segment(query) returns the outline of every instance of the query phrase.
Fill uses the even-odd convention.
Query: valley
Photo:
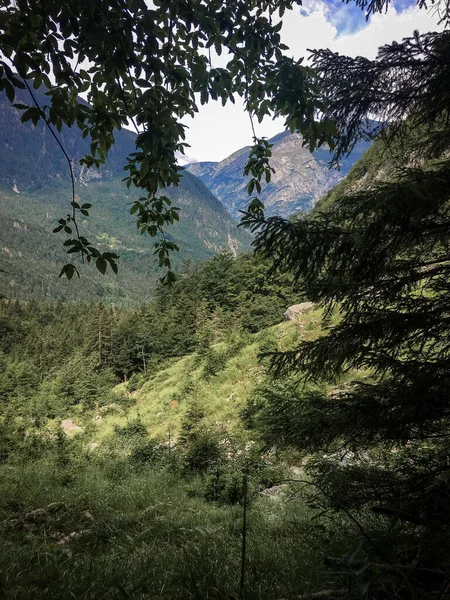
[[[90,299],[123,306],[135,305],[153,296],[161,272],[155,262],[153,239],[147,235],[141,235],[129,213],[132,202],[140,197],[139,191],[127,188],[123,182],[125,158],[134,148],[134,135],[128,131],[117,132],[117,140],[106,165],[100,169],[80,167],[77,162],[89,148],[80,135],[67,128],[62,131],[61,139],[74,160],[75,190],[79,202],[92,204],[91,215],[80,223],[82,234],[105,251],[115,252],[121,257],[119,273],[100,274],[93,265],[83,265],[76,261],[82,276],[71,281],[57,277],[67,259],[64,232],[59,235],[52,233],[59,220],[71,211],[71,187],[67,163],[61,151],[43,124],[35,128],[30,123],[20,124],[19,111],[11,107],[3,93],[0,97],[0,134],[4,141],[0,146],[0,292],[5,297],[25,299],[29,297],[67,301]],[[250,248],[251,237],[245,230],[237,228],[221,203],[195,176],[185,172],[179,186],[166,191],[173,204],[180,208],[180,221],[171,227],[167,235],[183,249],[180,253],[174,253],[175,267],[180,269],[183,262],[206,259],[223,250],[231,251],[235,255]]]
[[[450,595],[450,129],[449,125],[450,11],[445,2],[390,5],[390,0],[304,3],[281,0],[175,0],[42,1],[3,2],[0,12],[0,536],[0,599],[22,600],[447,600]],[[226,159],[179,165],[183,157],[222,157]]]

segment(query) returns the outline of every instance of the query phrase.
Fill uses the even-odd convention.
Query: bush
[[[266,401],[263,395],[257,390],[255,390],[245,405],[241,408],[239,412],[239,416],[243,425],[245,429],[250,430],[257,429],[258,426],[259,416],[262,410],[266,406]]]
[[[260,353],[263,354],[270,353],[278,351],[278,342],[276,336],[272,330],[264,330],[259,334],[260,348]]]
[[[137,402],[133,399],[127,391],[123,389],[115,390],[117,389],[113,389],[99,399],[98,406],[101,409],[102,415],[111,414],[119,414],[125,412]]]
[[[206,501],[217,502],[223,504],[236,504],[242,501],[243,497],[243,472],[235,462],[230,461],[228,464],[225,463],[218,466],[207,475],[203,487],[203,495]]]
[[[142,379],[142,374],[137,372],[136,372],[131,375],[131,376],[127,384],[127,388],[130,393],[135,391],[141,387],[143,383]]]
[[[182,423],[179,439],[179,443],[182,445],[187,446],[197,438],[199,434],[199,427],[204,418],[204,410],[195,400],[188,408]]]
[[[225,369],[227,361],[227,356],[225,352],[213,349],[209,349],[205,356],[204,373],[205,379],[216,375]]]
[[[227,353],[228,359],[238,354],[242,349],[253,341],[250,333],[245,330],[232,332],[226,340],[227,344]]]
[[[208,471],[204,479],[202,489],[204,499],[222,504],[233,505],[243,501],[243,483],[244,473],[248,474],[249,497],[254,497],[255,493],[263,489],[272,487],[282,480],[285,476],[281,467],[272,464],[255,452],[244,452],[233,458],[224,459]]]
[[[117,435],[126,439],[131,440],[138,438],[147,437],[147,430],[144,424],[139,420],[135,420],[129,422],[122,427],[116,424],[114,426],[114,430]]]
[[[207,431],[204,431],[193,440],[188,447],[185,456],[184,465],[185,463],[185,470],[192,472],[205,473],[207,470],[216,465],[223,459],[223,451],[216,436]]]
[[[159,444],[152,439],[144,444],[138,446],[134,448],[131,454],[130,460],[135,464],[140,465],[153,464],[157,462],[162,458],[164,451],[160,444]]]

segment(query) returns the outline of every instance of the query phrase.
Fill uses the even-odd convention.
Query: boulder
[[[300,315],[314,308],[315,304],[311,302],[303,302],[305,303],[296,304],[289,307],[284,314],[284,320],[289,321],[297,319]]]
[[[75,435],[79,433],[83,433],[84,429],[75,424],[71,419],[66,419],[61,422],[61,427],[66,434],[66,435],[71,436]]]
[[[259,493],[272,501],[277,502],[281,501],[288,486],[285,484],[280,484],[282,485],[277,485],[270,488],[266,488]]]

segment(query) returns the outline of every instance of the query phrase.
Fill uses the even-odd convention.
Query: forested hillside
[[[186,269],[173,287],[159,287],[156,299],[134,310],[119,311],[97,303],[44,303],[3,300],[0,305],[0,382],[1,530],[5,543],[1,551],[3,569],[2,590],[8,598],[27,598],[43,594],[48,598],[60,598],[68,588],[79,598],[107,592],[112,599],[130,595],[171,598],[214,597],[216,588],[235,597],[240,584],[243,501],[249,510],[246,580],[246,595],[251,598],[306,593],[339,583],[343,577],[316,571],[327,555],[350,547],[357,529],[349,518],[340,532],[320,516],[294,482],[301,470],[302,454],[268,448],[264,435],[265,390],[274,381],[263,353],[289,349],[298,339],[314,339],[320,332],[321,311],[307,304],[293,321],[282,323],[286,307],[303,299],[291,276],[269,274],[269,264],[248,254],[235,260],[231,254],[221,254],[202,265]],[[39,566],[45,557],[47,568]]]
[[[4,93],[0,97],[0,129],[2,140],[0,149],[0,294],[8,297],[25,299],[32,294],[35,299],[72,300],[95,300],[123,305],[136,304],[153,295],[160,274],[155,263],[154,240],[139,233],[129,213],[131,203],[140,196],[138,190],[128,189],[122,181],[126,157],[134,148],[135,135],[128,131],[119,132],[107,163],[101,169],[81,167],[77,162],[90,147],[78,131],[66,127],[58,134],[66,150],[73,159],[77,198],[80,204],[91,204],[90,217],[83,217],[81,233],[105,251],[118,253],[121,267],[117,276],[110,271],[103,277],[93,266],[82,268],[82,277],[69,282],[58,277],[62,265],[67,261],[64,232],[56,236],[52,231],[71,209],[71,185],[68,164],[61,150],[44,124],[34,127],[29,121],[21,124],[19,111],[12,108]],[[180,208],[180,222],[174,225],[168,236],[183,249],[174,259],[178,269],[185,260],[204,259],[222,250],[230,250],[235,254],[249,247],[251,238],[244,230],[237,228],[222,205],[200,181],[189,173],[185,173],[178,187],[173,187],[166,192],[174,204]],[[17,100],[26,101],[26,91]],[[38,94],[38,98],[43,104],[45,97]]]

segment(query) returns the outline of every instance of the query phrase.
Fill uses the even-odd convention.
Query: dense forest
[[[2,360],[1,389],[5,407],[16,415],[32,408],[30,402],[32,394],[34,410],[60,417],[73,405],[80,405],[80,409],[92,409],[104,390],[122,381],[135,380],[150,374],[168,359],[199,351],[206,352],[211,344],[226,336],[255,333],[281,321],[286,308],[301,296],[288,275],[268,277],[268,261],[257,260],[250,254],[235,260],[230,253],[222,253],[202,265],[186,265],[176,284],[169,288],[158,286],[156,299],[133,310],[121,310],[98,303],[39,303],[33,300],[24,302],[4,299],[1,306]]]

